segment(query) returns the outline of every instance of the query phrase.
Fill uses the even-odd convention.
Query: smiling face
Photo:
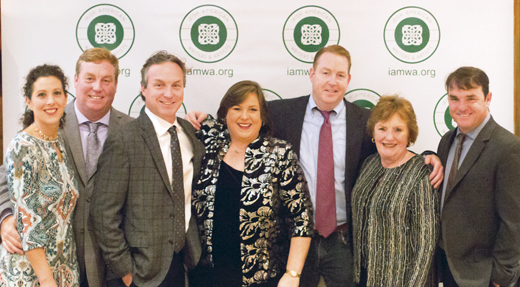
[[[457,123],[458,127],[463,134],[471,131],[478,127],[485,119],[489,112],[488,108],[491,100],[492,94],[490,93],[485,97],[481,87],[466,90],[462,90],[455,86],[448,90],[449,105],[449,111],[452,118]]]
[[[165,62],[158,64],[154,64],[150,66],[147,73],[148,77],[147,87],[140,86],[142,94],[145,98],[145,106],[154,114],[166,121],[173,124],[176,118],[176,114],[181,105],[182,105],[184,93],[184,81],[182,69],[177,64],[170,62]]]
[[[39,77],[33,84],[33,91],[30,99],[26,97],[26,102],[28,106],[34,113],[34,120],[38,128],[45,132],[46,131],[52,131],[47,134],[52,134],[58,129],[61,116],[63,115],[64,109],[67,103],[67,95],[64,93],[62,84],[60,80],[52,75],[47,77]]]
[[[407,152],[407,147],[409,140],[409,131],[406,122],[396,113],[387,120],[378,122],[375,124],[373,134],[377,149],[382,161],[397,164],[403,159]]]
[[[97,121],[107,114],[111,107],[117,90],[117,83],[115,77],[115,67],[106,60],[99,62],[83,62],[81,65],[81,69],[79,75],[75,75],[74,80],[74,85],[76,89],[76,96],[77,106],[80,112],[91,121]]]
[[[257,138],[262,124],[259,101],[257,95],[253,93],[249,93],[245,101],[238,105],[233,106],[229,108],[226,117],[226,121],[229,132],[230,133],[231,141],[245,143],[249,144]]]
[[[349,70],[349,63],[347,58],[343,56],[334,54],[329,52],[325,52],[321,56],[318,61],[315,69],[313,68],[310,69],[310,78],[312,85],[312,96],[318,107],[322,110],[328,111],[333,109],[342,101],[351,78]]]

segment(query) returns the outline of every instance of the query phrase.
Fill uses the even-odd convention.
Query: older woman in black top
[[[433,286],[432,273],[432,262],[439,231],[439,205],[437,193],[429,182],[430,170],[421,156],[408,151],[407,147],[414,143],[418,134],[418,129],[415,114],[409,100],[396,96],[383,96],[373,110],[367,124],[368,131],[373,137],[378,152],[368,157],[364,163],[352,193],[354,264],[354,277],[360,286]]]

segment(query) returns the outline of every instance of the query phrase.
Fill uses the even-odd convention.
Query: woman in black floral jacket
[[[291,145],[286,142],[270,136],[270,123],[265,100],[261,87],[254,81],[241,81],[231,87],[222,100],[217,114],[218,120],[209,119],[202,123],[200,138],[206,146],[206,154],[202,163],[202,172],[193,194],[193,201],[203,244],[203,254],[198,267],[190,281],[193,285],[206,286],[298,286],[300,273],[304,264],[313,230],[312,207],[304,176]]]

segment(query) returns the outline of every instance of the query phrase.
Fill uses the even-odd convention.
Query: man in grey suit
[[[101,255],[101,251],[95,239],[89,214],[94,184],[95,167],[98,154],[91,158],[90,171],[87,164],[88,158],[87,143],[90,131],[89,127],[92,122],[99,126],[96,132],[101,147],[107,136],[114,133],[124,124],[129,122],[133,119],[111,107],[116,93],[119,70],[118,59],[105,48],[93,48],[84,51],[77,61],[74,79],[74,85],[76,89],[76,99],[65,107],[65,124],[60,134],[64,139],[67,156],[73,167],[78,179],[80,196],[74,214],[74,230],[80,274],[81,286],[100,287],[105,286],[107,278],[112,279],[109,270],[107,275],[106,266]],[[0,169],[0,212],[3,220],[1,224],[1,235],[4,246],[11,253],[23,253],[11,209],[8,192],[5,183],[5,168]]]
[[[162,51],[151,56],[144,65],[141,71],[141,92],[145,102],[145,108],[136,120],[121,128],[118,133],[109,136],[105,144],[98,165],[92,209],[94,228],[106,262],[126,286],[184,286],[185,271],[183,264],[192,270],[200,258],[201,249],[197,226],[191,212],[191,190],[194,180],[198,178],[204,148],[195,136],[195,131],[189,122],[175,116],[182,104],[186,79],[186,71],[184,63],[172,54]]]
[[[438,148],[438,155],[446,167],[444,184],[442,188],[441,233],[439,256],[442,279],[445,287],[462,286],[467,287],[510,286],[519,278],[520,269],[520,139],[496,123],[488,110],[492,95],[489,91],[489,79],[481,69],[470,67],[461,67],[447,77],[446,84],[449,103],[449,113],[459,127],[443,135]]]

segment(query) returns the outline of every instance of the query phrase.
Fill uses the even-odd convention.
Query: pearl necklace
[[[36,132],[41,136],[43,140],[50,141],[52,142],[57,140],[58,139],[58,135],[56,132],[56,135],[52,136],[48,136],[43,133],[37,126],[35,122],[34,123],[34,128],[35,132]]]

